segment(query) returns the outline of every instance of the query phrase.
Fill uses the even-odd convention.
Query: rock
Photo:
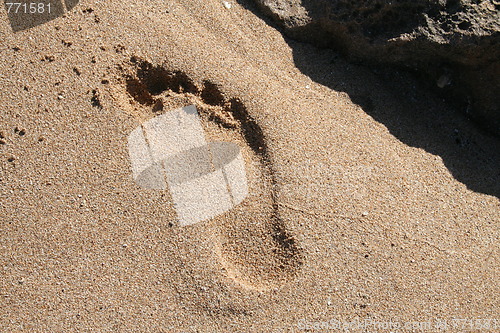
[[[461,103],[466,114],[500,137],[500,44],[500,2],[496,0],[395,0],[391,1],[373,0],[354,1],[344,0],[254,0],[264,12],[278,23],[289,37],[300,41],[309,42],[321,47],[332,47],[337,49],[353,61],[370,65],[389,65],[412,70],[432,87],[440,91],[451,100]]]

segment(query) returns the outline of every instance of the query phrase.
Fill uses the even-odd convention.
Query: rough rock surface
[[[346,0],[255,0],[265,13],[273,18],[283,28],[288,36],[301,41],[311,42],[319,46],[336,48],[354,61],[372,64],[393,65],[414,70],[427,82],[453,100],[461,104],[465,113],[495,134],[500,135],[500,13],[500,0],[395,0],[391,1],[373,0],[352,1]]]

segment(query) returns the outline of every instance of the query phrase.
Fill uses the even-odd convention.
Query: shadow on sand
[[[296,42],[285,37],[286,41],[293,51],[295,65],[304,74],[316,82],[336,91],[346,92],[353,102],[357,104],[374,119],[382,124],[399,140],[409,146],[423,149],[430,153],[441,157],[443,162],[455,179],[464,184],[473,191],[500,197],[500,140],[484,132],[457,110],[423,85],[410,73],[390,68],[367,67],[350,63],[333,50],[317,48],[308,44]],[[237,0],[241,5],[253,12],[271,26],[276,27],[271,20],[263,16],[251,1]]]

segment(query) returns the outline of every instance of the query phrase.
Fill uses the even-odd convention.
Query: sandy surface
[[[244,1],[227,8],[219,1],[150,1],[94,2],[85,0],[67,14],[37,27],[14,33],[2,7],[0,25],[0,190],[0,332],[57,332],[294,332],[328,321],[428,322],[434,332],[439,319],[470,319],[500,319],[499,277],[500,174],[500,142],[482,133],[434,95],[429,94],[409,76],[353,66],[332,52],[285,40],[280,33],[260,19]],[[173,108],[192,104],[198,107],[208,139],[238,143],[245,159],[250,195],[242,204],[216,218],[187,227],[178,227],[169,191],[143,189],[133,182],[126,138],[139,124]],[[372,325],[367,331],[384,331]]]

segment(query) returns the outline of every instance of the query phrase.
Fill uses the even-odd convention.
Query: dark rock
[[[294,39],[312,43],[321,47],[331,47],[337,49],[353,61],[371,65],[388,65],[411,70],[437,90],[454,102],[461,104],[463,111],[493,133],[500,135],[500,19],[500,3],[496,0],[397,0],[390,1],[372,0],[350,1],[346,0],[254,0],[265,13],[277,22],[288,36]]]

